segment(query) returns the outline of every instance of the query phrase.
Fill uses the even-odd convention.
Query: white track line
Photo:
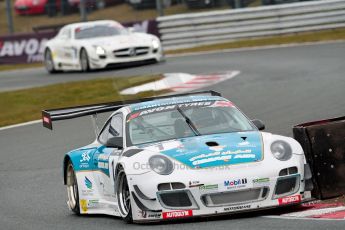
[[[2,127],[0,127],[0,131],[14,128],[25,126],[36,124],[41,122],[41,120],[35,120],[33,121],[27,122],[13,125]]]

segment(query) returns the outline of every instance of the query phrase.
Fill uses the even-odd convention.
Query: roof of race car
[[[176,97],[172,96],[171,98],[161,99],[150,101],[132,104],[127,106],[127,107],[131,112],[144,109],[161,106],[178,104],[205,101],[210,101],[223,100],[221,101],[228,100],[224,98],[217,96],[205,96],[200,95],[196,96],[190,96]]]
[[[115,24],[121,26],[122,26],[121,24],[115,21],[111,20],[97,20],[95,21],[82,22],[72,23],[67,25],[63,28],[68,27],[75,27],[73,28],[82,27],[95,25],[110,24],[108,23],[112,24]]]

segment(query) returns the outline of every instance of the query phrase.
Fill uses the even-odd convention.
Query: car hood
[[[33,5],[33,0],[16,0],[14,4],[16,6],[20,5],[25,6],[29,6]]]
[[[151,36],[146,34],[132,33],[133,34],[126,35],[122,35],[112,36],[101,38],[95,38],[86,40],[88,43],[94,46],[100,46],[106,49],[114,50],[116,49],[127,48],[137,46],[151,46],[152,38]]]
[[[249,131],[247,132],[243,132],[219,134],[207,135],[185,138],[162,142],[158,144],[143,146],[140,147],[151,151],[158,152],[171,158],[191,168],[204,168],[231,165],[245,163],[257,162],[263,160],[263,146],[261,133],[257,131]]]

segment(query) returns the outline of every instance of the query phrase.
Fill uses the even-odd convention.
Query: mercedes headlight
[[[174,169],[173,163],[167,157],[158,155],[154,155],[156,156],[152,156],[149,160],[149,165],[152,170],[161,175],[168,175],[172,173]]]
[[[160,42],[157,40],[152,40],[152,48],[154,49],[158,49],[160,46]]]
[[[94,47],[96,48],[96,54],[100,56],[102,56],[106,55],[106,53],[105,49],[99,46]]]
[[[278,140],[279,141],[275,141],[272,143],[270,148],[272,153],[275,158],[282,161],[286,161],[290,159],[292,156],[292,151],[291,147],[288,143],[284,141]]]

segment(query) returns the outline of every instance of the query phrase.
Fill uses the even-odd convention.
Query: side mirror
[[[254,120],[251,120],[254,125],[259,129],[257,130],[264,130],[265,129],[265,125],[262,121],[257,119],[252,119]]]
[[[123,147],[123,137],[113,137],[109,138],[105,144],[107,148],[108,147],[122,149]]]

